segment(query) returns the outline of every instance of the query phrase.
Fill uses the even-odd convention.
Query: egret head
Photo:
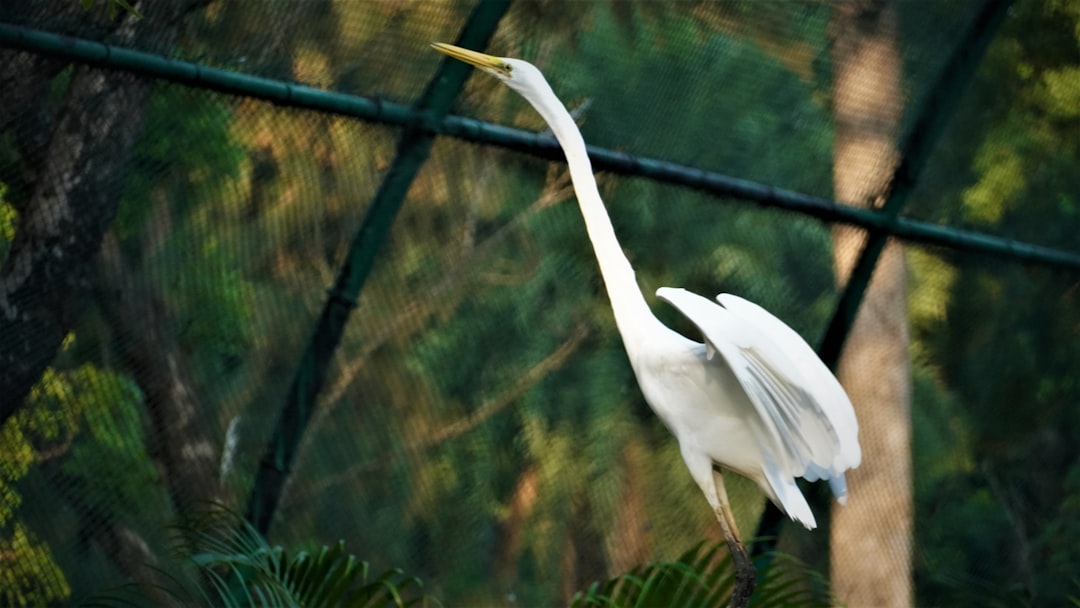
[[[466,49],[449,44],[436,42],[431,44],[432,48],[442,53],[471,65],[491,75],[528,98],[530,92],[540,90],[546,87],[546,82],[539,70],[530,63],[518,59],[498,57]]]

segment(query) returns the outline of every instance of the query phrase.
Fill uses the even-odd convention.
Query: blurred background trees
[[[154,580],[150,566],[168,561],[163,526],[200,499],[217,499],[240,509],[306,341],[357,225],[394,154],[395,129],[86,68],[0,50],[0,80],[11,93],[0,106],[0,302],[10,306],[19,256],[44,242],[30,237],[62,199],[72,201],[74,222],[93,217],[100,235],[74,229],[49,234],[89,239],[62,275],[32,276],[33,309],[54,326],[47,333],[0,331],[0,361],[28,361],[20,345],[32,343],[43,361],[29,383],[0,374],[0,599],[4,605],[60,605],[122,580]],[[401,566],[447,604],[549,605],[650,559],[676,557],[717,531],[671,440],[641,399],[623,354],[564,169],[528,157],[442,138],[414,183],[342,342],[270,535],[275,544],[330,546],[340,538],[378,570]],[[911,562],[914,604],[1057,605],[1080,593],[1073,578],[1080,567],[1080,322],[1076,276],[921,246],[906,246],[906,264],[891,267],[905,291],[908,347],[894,356],[910,360],[911,481],[914,515]],[[801,192],[844,199],[834,179],[838,66],[830,47],[830,6],[810,3],[516,3],[502,22],[490,52],[533,59],[579,118],[590,144],[673,161]],[[1080,9],[1074,1],[1017,1],[929,163],[905,215],[1073,250],[1080,225]],[[229,69],[405,103],[418,96],[439,58],[425,49],[429,40],[453,40],[470,5],[294,2],[138,5],[143,20],[58,0],[0,8],[0,20],[163,52]],[[602,193],[646,293],[662,285],[736,293],[762,303],[816,344],[835,305],[834,234],[818,221],[631,178],[600,175]],[[971,3],[895,3],[899,134],[973,8]],[[526,105],[489,79],[473,78],[456,106],[463,113],[526,129],[543,127]],[[786,529],[780,545],[827,571],[826,533]],[[730,487],[744,529],[752,529],[764,500],[749,483]],[[46,169],[64,159],[70,172],[99,185],[94,197]],[[873,382],[878,373],[856,364],[844,374]],[[657,312],[680,331],[693,329],[660,305]],[[79,94],[93,84],[104,98]]]

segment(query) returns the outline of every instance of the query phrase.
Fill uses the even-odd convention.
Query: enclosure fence
[[[944,495],[946,483],[974,484],[1011,522],[1054,502],[1046,488],[1019,489],[1002,480],[1031,453],[1001,448],[1000,429],[970,419],[994,411],[1012,369],[986,389],[961,354],[996,343],[985,326],[1023,327],[1015,358],[1067,418],[1077,390],[1073,355],[1047,354],[1048,343],[1069,326],[1080,256],[1074,249],[1075,182],[1039,164],[1026,196],[1044,196],[1052,237],[1034,242],[1040,223],[1005,225],[1024,205],[993,213],[994,230],[958,201],[980,200],[971,141],[990,89],[976,78],[996,62],[995,44],[1023,46],[1019,20],[1032,6],[991,1],[928,10],[898,3],[907,85],[889,176],[861,206],[836,202],[827,178],[796,176],[828,156],[834,143],[820,66],[829,54],[829,6],[738,3],[665,8],[582,2],[562,18],[551,3],[263,4],[249,8],[179,1],[110,20],[71,1],[0,10],[6,100],[0,118],[0,292],[3,438],[0,568],[4,605],[58,604],[90,593],[98,580],[121,580],[160,557],[164,521],[203,499],[234,505],[259,531],[289,541],[356,541],[355,552],[420,575],[448,602],[550,603],[656,553],[672,555],[696,534],[663,504],[697,505],[690,480],[662,481],[678,454],[636,395],[576,222],[556,140],[463,64],[424,55],[431,40],[528,56],[550,74],[580,56],[580,69],[555,79],[582,114],[588,148],[616,225],[647,288],[672,283],[749,293],[801,331],[835,370],[888,242],[908,247],[913,410],[915,463],[943,462],[915,486],[917,512]],[[85,142],[67,132],[74,171],[92,174],[114,210],[94,220],[98,237],[62,282],[19,288],[17,264],[55,278],[66,265],[34,259],[33,223],[67,216],[34,207],[47,198],[76,209],[65,229],[83,229],[80,192],[44,167],[61,136],[43,136],[80,113]],[[79,78],[121,74],[147,86],[131,142],[114,159],[78,160],[104,125],[112,82],[79,101]],[[726,60],[743,69],[709,74],[717,82],[768,80],[777,108],[730,83],[730,104],[697,87],[676,101],[665,89]],[[733,152],[668,139],[657,112],[681,113],[690,133],[731,125]],[[21,327],[17,311],[45,309],[52,289],[87,302],[57,302],[55,344],[39,353],[24,345],[47,334]],[[760,538],[781,539],[783,516],[748,485],[733,491]],[[828,231],[842,225],[863,230],[848,273],[836,288]],[[924,598],[948,597],[935,554],[916,536],[915,575]],[[1063,471],[1076,475],[1073,418],[1046,419],[1064,435],[1044,447]],[[620,125],[619,106],[596,109],[602,96],[641,100],[636,120]],[[812,133],[806,145],[750,168],[790,133]],[[651,52],[663,58],[705,57],[669,74],[644,58]],[[564,19],[580,19],[587,33],[564,45],[554,41]],[[1031,530],[1043,558],[1073,554]],[[635,57],[655,79],[655,91],[633,77]],[[1016,364],[1007,357],[981,361],[983,375]],[[1032,571],[1026,589],[1061,598]],[[89,550],[106,557],[82,572],[75,565]],[[273,33],[272,15],[290,19],[293,34]],[[176,42],[158,49],[155,30],[172,31]],[[643,139],[613,137],[639,125]]]

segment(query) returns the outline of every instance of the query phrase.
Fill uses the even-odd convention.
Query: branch
[[[560,366],[575,352],[589,332],[588,328],[583,324],[579,324],[559,348],[520,377],[516,383],[495,398],[490,400],[466,417],[445,426],[440,430],[421,440],[411,442],[406,448],[410,451],[419,451],[424,450],[468,432],[521,397],[525,392],[549,373]]]
[[[469,287],[469,280],[466,275],[494,252],[495,248],[520,228],[529,219],[538,212],[569,198],[573,193],[568,173],[556,165],[550,165],[544,190],[532,204],[501,227],[479,245],[464,252],[453,263],[449,264],[443,279],[436,284],[422,297],[414,298],[404,310],[389,321],[378,324],[378,331],[369,338],[361,349],[349,362],[344,364],[340,375],[325,397],[327,405],[316,414],[315,427],[319,425],[326,416],[333,411],[346,391],[366,365],[370,356],[392,339],[405,337],[422,329],[427,318],[437,312],[444,311],[448,294]]]
[[[446,425],[425,437],[410,441],[403,448],[407,454],[414,455],[456,438],[472,430],[519,399],[533,386],[551,372],[561,367],[580,346],[589,333],[588,327],[583,323],[576,326],[566,340],[548,356],[527,371],[510,387],[484,403],[472,413]],[[396,458],[396,454],[359,463],[335,475],[327,477],[316,485],[310,486],[303,491],[291,496],[289,502],[306,499],[310,495],[319,493],[334,485],[344,482],[359,475],[384,467]]]

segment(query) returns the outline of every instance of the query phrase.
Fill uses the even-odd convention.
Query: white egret
[[[663,287],[656,294],[683,313],[703,333],[704,343],[695,342],[666,327],[653,315],[620,246],[600,196],[580,131],[539,70],[525,61],[488,55],[442,43],[433,43],[435,49],[490,74],[523,96],[543,117],[565,152],[572,181],[627,354],[646,401],[678,440],[682,456],[694,480],[705,495],[725,533],[746,598],[753,587],[753,570],[736,529],[718,466],[752,479],[787,515],[812,530],[817,523],[795,480],[798,476],[812,481],[826,478],[840,503],[846,502],[845,470],[859,466],[861,455],[853,407],[840,384],[803,339],[780,320],[757,305],[731,294],[719,294],[717,303],[682,289]]]

